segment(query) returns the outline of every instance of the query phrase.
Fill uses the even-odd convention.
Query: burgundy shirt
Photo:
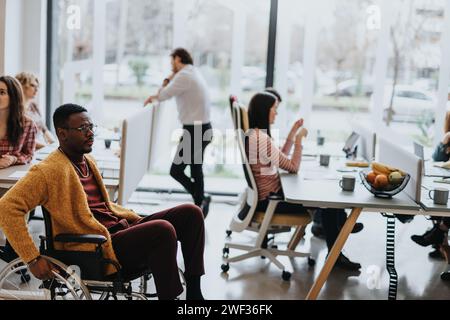
[[[129,227],[128,221],[125,219],[121,219],[113,215],[111,211],[104,200],[97,182],[91,170],[89,170],[89,174],[86,178],[81,176],[77,169],[76,170],[82,184],[85,192],[87,196],[88,204],[91,212],[98,221],[107,228],[110,233],[111,234]],[[85,177],[87,173],[86,170],[87,166],[85,162],[77,164],[77,166],[82,172]]]

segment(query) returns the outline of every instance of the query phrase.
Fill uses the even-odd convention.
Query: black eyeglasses
[[[91,124],[87,125],[84,125],[77,128],[65,127],[64,128],[64,129],[75,130],[79,131],[80,133],[87,134],[89,130],[90,131],[93,133],[95,133],[97,129],[97,125]]]

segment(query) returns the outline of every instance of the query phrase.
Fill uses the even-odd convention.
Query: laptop
[[[414,143],[414,153],[415,155],[423,160],[423,171],[425,176],[436,177],[450,178],[450,169],[447,169],[434,166],[432,162],[430,161],[425,161],[424,156],[424,148],[422,144],[415,142]]]

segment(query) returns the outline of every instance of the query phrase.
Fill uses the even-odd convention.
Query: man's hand
[[[151,103],[158,98],[157,97],[156,95],[153,96],[151,96],[145,100],[144,105],[145,106],[150,103]]]
[[[2,155],[0,159],[0,169],[6,168],[11,166],[15,163],[17,162],[17,158],[15,156],[9,155]]]
[[[38,257],[36,261],[29,265],[30,272],[37,278],[44,281],[46,280],[53,279],[54,277],[53,271],[57,273],[58,273],[58,270],[53,266],[51,262],[44,258],[40,256],[41,257]]]

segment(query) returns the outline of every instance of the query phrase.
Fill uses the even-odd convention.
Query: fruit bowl
[[[408,183],[410,179],[410,175],[409,174],[405,174],[401,183],[397,185],[393,185],[389,184],[386,187],[377,189],[372,186],[367,180],[367,173],[362,171],[360,171],[359,175],[360,173],[361,180],[363,184],[366,188],[369,191],[377,197],[384,198],[390,198],[400,192],[405,188]]]

